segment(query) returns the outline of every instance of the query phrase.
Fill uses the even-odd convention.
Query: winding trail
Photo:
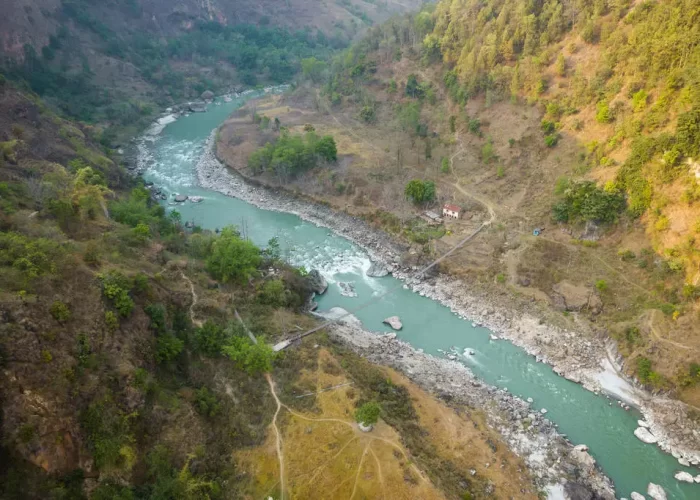
[[[189,312],[190,318],[192,322],[195,326],[200,327],[204,324],[202,321],[197,319],[194,310],[198,302],[198,296],[195,290],[194,284],[188,276],[183,271],[179,271],[182,277],[186,281],[187,281],[190,287],[192,298],[192,302],[189,308]]]
[[[284,458],[281,433],[277,425],[277,419],[282,407],[283,406],[278,397],[275,390],[274,383],[270,374],[266,372],[265,377],[269,385],[271,394],[275,400],[277,407],[272,421],[272,425],[275,432],[276,440],[276,451],[277,451],[280,475],[280,499],[284,500],[286,488],[284,470]]]

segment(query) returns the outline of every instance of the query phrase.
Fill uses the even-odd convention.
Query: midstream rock
[[[659,485],[652,483],[648,483],[647,494],[654,500],[667,500],[667,496],[663,488]]]
[[[389,325],[392,329],[397,330],[401,330],[403,326],[398,316],[392,316],[383,320],[383,323]]]
[[[637,438],[645,443],[650,444],[655,444],[658,440],[647,428],[643,427],[638,427],[634,432],[634,434]]]
[[[371,267],[367,270],[366,275],[370,277],[383,277],[389,274],[389,270],[387,268],[384,264],[376,262],[372,262]]]

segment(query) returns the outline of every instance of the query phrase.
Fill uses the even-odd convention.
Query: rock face
[[[653,483],[648,483],[647,494],[654,500],[667,500],[667,496],[665,492],[661,486]]]
[[[328,285],[325,279],[318,270],[311,270],[308,275],[307,281],[311,290],[320,295],[324,293],[327,289]]]
[[[205,90],[201,95],[201,99],[206,101],[208,100],[212,100],[214,97],[214,93],[210,90]]]
[[[658,440],[647,428],[643,427],[639,427],[634,431],[634,435],[639,439],[645,443],[650,444],[656,443]]]
[[[388,268],[384,267],[381,263],[373,262],[368,270],[367,269],[366,275],[370,277],[383,277],[389,274]]]
[[[179,194],[180,195],[176,195],[174,199],[175,202],[185,202],[188,198],[188,196],[187,195]]]
[[[388,325],[395,330],[401,330],[402,328],[402,324],[398,316],[393,316],[387,318],[383,320],[383,323]]]
[[[577,462],[587,471],[589,471],[593,469],[595,465],[595,460],[588,452],[588,447],[585,445],[579,445],[574,447],[570,454],[573,459]]]
[[[562,281],[552,286],[553,290],[552,299],[555,307],[561,310],[576,312],[587,310],[595,314],[599,313],[602,307],[602,303],[599,297],[590,288],[580,285],[576,285],[567,281]]]
[[[683,471],[682,471],[675,474],[674,477],[676,480],[689,483],[693,483],[694,482],[694,478],[690,473]]]

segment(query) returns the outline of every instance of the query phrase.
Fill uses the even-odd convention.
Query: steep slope
[[[496,301],[507,290],[508,303],[549,305],[549,312],[538,312],[561,326],[613,337],[628,359],[624,368],[652,390],[669,391],[696,406],[700,403],[700,349],[697,227],[700,216],[697,200],[700,114],[697,5],[693,2],[529,2],[495,1],[444,1],[413,16],[406,16],[369,30],[367,36],[339,58],[322,89],[306,86],[281,101],[258,104],[253,111],[279,120],[291,132],[303,134],[311,125],[317,135],[332,134],[338,143],[338,162],[289,176],[273,162],[262,173],[253,162],[246,171],[273,185],[284,185],[377,223],[413,245],[410,260],[425,259],[446,251],[491,217],[495,223],[442,265],[444,270],[478,280]],[[247,155],[276,136],[241,113],[220,130],[219,154],[234,167],[244,170]],[[436,226],[422,213],[427,207],[438,213],[445,202],[460,205],[466,213],[463,219]]]
[[[300,59],[313,56],[324,58],[335,49],[344,46],[373,23],[420,4],[417,0],[403,3],[383,2],[313,2],[302,0],[282,2],[256,2],[221,0],[202,1],[186,0],[171,2],[138,0],[102,2],[87,0],[24,0],[10,4],[0,23],[0,49],[5,73],[17,80],[25,80],[31,89],[74,118],[130,129],[132,134],[147,121],[157,107],[165,107],[184,100],[198,98],[206,89],[229,90],[237,86],[290,81],[300,67]]]

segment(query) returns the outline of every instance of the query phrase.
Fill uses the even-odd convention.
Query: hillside
[[[370,220],[413,246],[407,258],[425,261],[446,251],[488,220],[491,226],[440,266],[442,270],[463,277],[504,303],[547,305],[547,320],[565,327],[612,337],[626,359],[625,370],[654,391],[668,391],[696,406],[700,404],[699,249],[696,236],[700,215],[697,202],[700,112],[697,5],[693,2],[529,2],[495,1],[443,1],[416,14],[397,18],[372,29],[338,59],[320,86],[309,82],[281,100],[267,99],[232,117],[219,133],[218,156],[245,174],[274,186],[283,186]],[[284,170],[284,159],[273,156],[269,163],[248,162],[249,155],[281,134],[309,134],[332,135],[338,144],[337,161],[306,169]],[[467,216],[434,227],[420,215],[426,209],[439,210],[445,201],[463,207]],[[276,118],[276,129],[263,126]]]
[[[72,117],[115,129],[104,137],[106,143],[115,142],[114,132],[121,131],[118,141],[137,133],[160,108],[199,98],[205,90],[227,91],[244,86],[289,82],[299,69],[301,59],[310,57],[327,58],[332,51],[345,46],[372,24],[386,19],[394,13],[416,7],[420,2],[370,2],[342,0],[318,3],[301,0],[281,2],[262,2],[215,0],[205,2],[190,0],[174,1],[132,0],[127,2],[82,0],[22,0],[8,5],[0,22],[0,55],[2,72],[16,81],[26,81],[29,88],[40,95],[51,105]]]

